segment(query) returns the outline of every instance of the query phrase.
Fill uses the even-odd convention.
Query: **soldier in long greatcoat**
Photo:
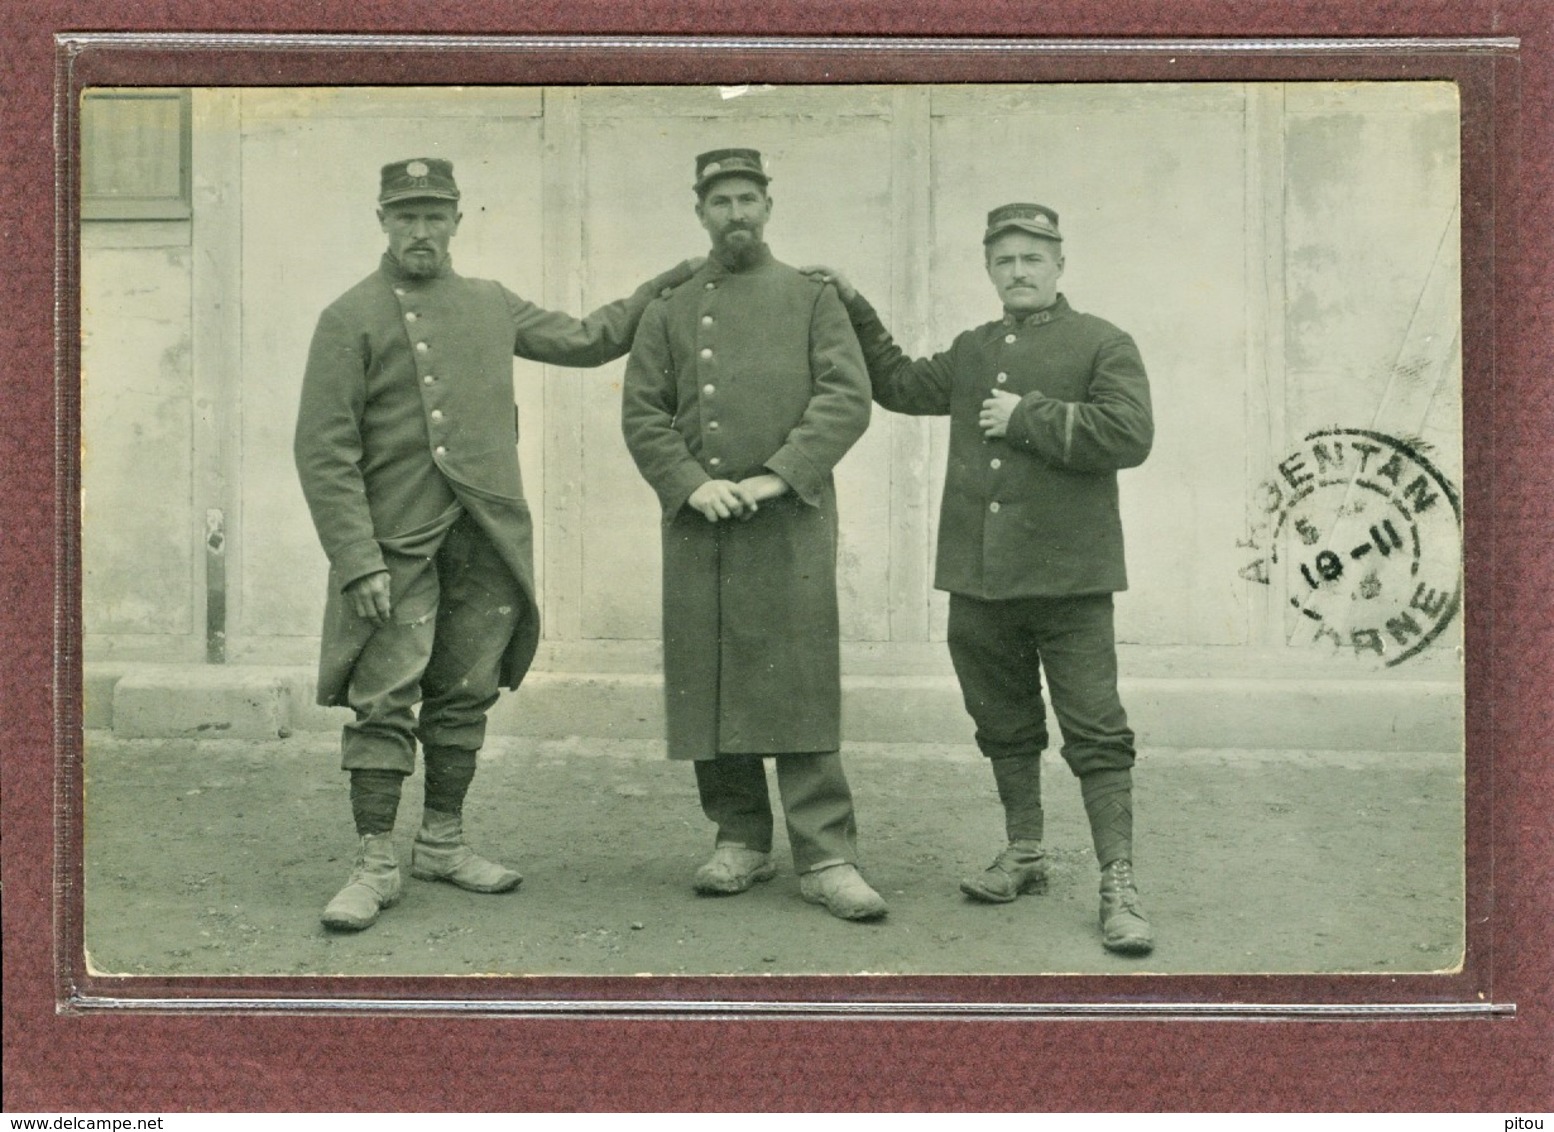
[[[402,892],[392,835],[403,779],[414,770],[417,739],[424,750],[426,789],[423,823],[413,846],[411,874],[483,893],[511,890],[522,880],[516,872],[475,855],[463,842],[461,811],[499,687],[517,688],[540,640],[532,561],[532,527],[520,477],[512,388],[514,356],[560,365],[597,366],[625,353],[648,300],[689,277],[693,265],[681,265],[581,320],[540,309],[495,282],[458,276],[447,251],[461,219],[451,162],[425,157],[383,167],[378,216],[390,244],[378,268],[323,311],[309,349],[295,439],[295,456],[305,497],[330,564],[318,688],[319,703],[353,708],[341,742],[361,851],[349,881],[324,910],[326,926],[354,930],[369,926]]]
[[[885,903],[858,873],[853,803],[840,760],[839,634],[835,577],[838,514],[831,470],[867,427],[871,398],[863,358],[836,291],[775,260],[761,238],[772,206],[759,153],[737,148],[702,154],[696,164],[697,215],[712,238],[712,256],[689,283],[647,309],[633,346],[624,385],[623,430],[629,450],[662,504],[664,658],[670,758],[693,760],[704,813],[718,826],[713,856],[696,874],[695,889],[704,894],[738,893],[771,876],[772,817],[763,758],[774,758],[801,895],[846,919],[870,919],[885,915]]]
[[[1099,919],[1104,947],[1121,954],[1146,954],[1154,942],[1133,878],[1132,774],[1136,745],[1118,692],[1112,594],[1127,587],[1116,473],[1144,462],[1155,437],[1150,392],[1143,361],[1132,337],[1106,320],[1074,310],[1057,288],[1065,262],[1057,212],[1041,204],[1013,203],[991,211],[983,237],[986,271],[1005,308],[1001,317],[959,334],[946,352],[913,360],[900,350],[867,300],[833,268],[805,268],[838,286],[867,360],[876,402],[889,409],[915,415],[949,415],[950,440],[938,540],[936,587],[950,592],[948,644],[963,696],[1004,806],[1008,844],[985,871],[962,880],[961,890],[978,901],[1005,903],[1046,885],[1039,758],[1049,739],[1041,691],[1043,676],[1062,732],[1062,757],[1079,781],[1101,875]]]

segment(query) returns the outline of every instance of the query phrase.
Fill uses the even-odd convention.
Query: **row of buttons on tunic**
[[[1007,372],[998,372],[995,379],[998,384],[1007,384],[1008,376]],[[1001,459],[995,457],[990,460],[990,467],[994,470],[1001,468]],[[996,514],[1000,511],[1000,502],[994,501],[989,504],[989,511]],[[1008,343],[1014,343],[1017,336],[1011,333],[1006,335],[1004,341]]]
[[[426,341],[418,341],[413,345],[416,353],[423,356],[429,352],[430,346]],[[430,414],[431,420],[435,423],[441,423],[445,417],[440,409],[433,409]],[[422,383],[426,386],[434,386],[436,379],[433,373],[427,373],[422,376]],[[404,316],[407,323],[414,324],[419,318],[419,314],[414,311],[406,311]],[[440,457],[447,455],[447,446],[440,444],[434,447],[434,454]],[[397,296],[402,298],[408,293],[404,287],[395,287],[394,292]]]
[[[714,323],[714,317],[710,314],[703,314],[700,318],[700,324],[704,327],[711,327]],[[699,352],[700,359],[709,360],[714,356],[711,347],[703,347]],[[713,396],[717,392],[714,383],[706,383],[702,391],[705,396]],[[712,420],[707,423],[707,431],[716,432],[720,427],[718,420]],[[713,456],[708,459],[709,466],[715,468],[721,466],[721,457]],[[704,290],[711,291],[716,290],[716,283],[709,281],[704,284]]]
[[[998,384],[1007,384],[1008,376],[1007,372],[998,372],[995,379]],[[1018,339],[1014,333],[1007,333],[1004,338],[1005,344],[1013,344]],[[989,504],[989,511],[995,514],[1000,511],[1000,502],[994,501]],[[993,458],[990,462],[990,467],[995,470],[1001,468],[1001,459]]]
[[[1007,372],[999,372],[994,380],[1001,385],[1007,383],[1008,377]],[[1013,333],[1007,333],[1004,338],[1005,344],[1014,344],[1017,340],[1017,336]],[[1000,505],[996,500],[989,504],[989,511],[996,514],[1000,509]],[[995,470],[1001,466],[1001,461],[997,458],[993,458],[990,463],[991,468]]]

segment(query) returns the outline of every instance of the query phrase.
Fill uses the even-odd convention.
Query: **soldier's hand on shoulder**
[[[386,571],[379,571],[355,580],[347,585],[344,590],[345,597],[358,616],[380,626],[388,623],[391,613],[390,574]]]
[[[800,272],[822,282],[827,282],[833,284],[844,301],[850,301],[856,297],[857,293],[856,289],[842,272],[828,266],[816,264],[799,267]]]
[[[743,487],[728,480],[709,480],[693,491],[687,502],[711,523],[742,516],[756,509],[756,502]]]
[[[682,264],[678,265],[679,273],[683,273],[683,278],[671,285],[662,287],[659,293],[659,298],[667,298],[700,270],[707,260],[705,254],[686,259]]]

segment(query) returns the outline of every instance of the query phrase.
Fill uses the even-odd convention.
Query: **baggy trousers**
[[[852,796],[837,752],[779,754],[773,756],[795,868],[800,874],[828,864],[856,863],[856,828]],[[718,844],[738,844],[760,852],[771,851],[774,823],[762,755],[724,754],[713,759],[695,760],[694,765],[703,811],[718,826]]]
[[[986,757],[1037,756],[1049,743],[1041,691],[1043,674],[1063,738],[1062,756],[1074,774],[1131,768],[1135,760],[1134,739],[1118,694],[1112,596],[1108,594],[1073,597],[1027,598],[985,601],[953,593],[950,598],[948,644],[966,707],[976,725],[976,742]]]
[[[431,558],[384,552],[390,576],[391,620],[374,631],[353,667],[346,697],[357,718],[343,728],[342,768],[414,772],[417,737],[423,745],[478,750],[484,743],[487,711],[497,701],[502,657],[527,607],[518,584],[480,526],[467,513],[454,522]],[[418,700],[422,705],[418,721],[414,709]]]

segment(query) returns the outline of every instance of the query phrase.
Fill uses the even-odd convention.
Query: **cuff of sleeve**
[[[1037,411],[1038,406],[1050,404],[1059,409],[1067,408],[1038,393],[1027,394],[1011,415],[1006,438],[1020,447],[1043,455],[1057,463],[1065,463],[1067,453],[1062,449],[1061,436],[1054,452],[1051,446],[1042,444],[1040,434],[1046,423],[1043,418],[1046,414]]]
[[[698,465],[693,462],[674,472],[670,479],[658,492],[665,520],[673,520],[686,504],[689,496],[703,484],[709,482],[712,478]]]
[[[768,460],[765,465],[769,470],[782,478],[802,501],[810,506],[819,506],[823,497],[825,477],[814,467],[813,463],[797,452],[785,447]]]
[[[366,576],[387,569],[377,540],[365,539],[348,545],[335,552],[331,560],[339,587],[342,591],[350,584]]]
[[[853,297],[849,299],[842,299],[842,303],[848,314],[850,321],[857,325],[861,325],[879,321],[878,313],[869,301],[859,292],[855,290]]]

